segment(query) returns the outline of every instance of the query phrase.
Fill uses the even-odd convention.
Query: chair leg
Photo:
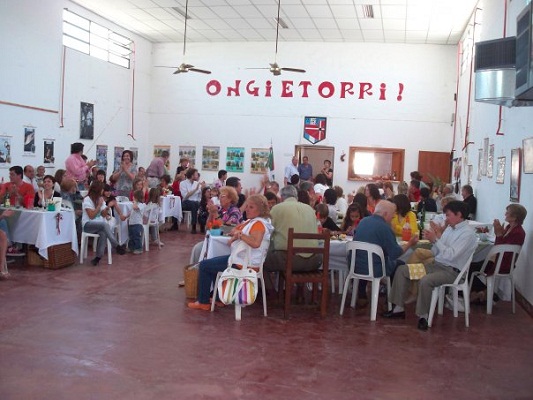
[[[264,317],[267,317],[267,306],[266,291],[264,277],[260,275],[259,280],[261,284],[262,294],[263,307]]]
[[[359,279],[355,277],[353,277],[353,284],[352,293],[351,304],[351,308],[355,308],[356,304],[356,301],[358,294]]]
[[[235,317],[236,321],[240,321],[241,319],[241,315],[242,307],[239,305],[235,305]]]
[[[463,287],[464,308],[465,312],[465,325],[468,329],[469,325],[469,320],[470,306],[469,297],[470,299],[469,292],[469,287],[467,283],[465,281],[465,285]]]
[[[86,254],[87,241],[87,237],[82,235],[82,236],[80,248],[80,264],[83,264],[84,258],[86,258]]]
[[[331,288],[331,293],[335,293],[335,270],[330,270],[330,274]],[[339,278],[340,280],[340,276],[339,274]]]
[[[453,289],[452,287],[453,305],[453,314],[456,319],[458,316],[458,290],[454,287]]]
[[[486,277],[487,297],[486,295],[487,306],[486,310],[487,314],[492,314],[493,303],[494,287],[495,279],[493,275],[492,276],[488,276]]]
[[[441,315],[443,314],[444,304],[444,297],[445,291],[443,287],[438,287],[438,314]]]
[[[284,311],[284,318],[288,320],[290,309],[290,302],[291,298],[292,286],[291,282],[290,282],[285,279],[285,292]]]
[[[321,315],[324,319],[325,318],[327,314],[328,294],[328,283],[323,281],[322,286],[322,291],[321,298],[322,296],[321,303]]]
[[[143,233],[143,237],[145,249],[145,251],[149,251],[149,240],[150,236],[149,231],[149,226],[143,226],[144,231]]]
[[[514,278],[513,274],[510,275],[511,285],[511,292],[512,310],[513,314],[515,314],[515,287]]]
[[[340,309],[340,315],[343,315],[344,308],[345,302],[347,295],[348,290],[347,290],[351,279],[352,279],[351,277],[347,277],[344,283],[344,288],[342,293],[342,297]]]
[[[112,265],[112,250],[111,243],[108,238],[107,242],[108,260],[108,265]]]
[[[376,320],[377,312],[378,301],[379,297],[380,279],[373,279],[371,283],[372,284],[371,301],[371,311],[370,318],[371,322]]]
[[[218,272],[216,277],[214,285],[212,298],[211,303],[211,312],[213,312],[215,308],[216,296],[217,298],[218,290],[218,284],[221,274],[221,272]]]
[[[429,311],[428,322],[428,326],[431,327],[435,311],[435,310],[439,296],[440,288],[439,289],[438,287],[433,289],[432,294],[430,307]],[[440,303],[439,306],[440,308]]]
[[[388,311],[391,311],[392,309],[392,304],[390,301],[391,286],[391,282],[389,277],[386,278],[387,290],[387,303]]]

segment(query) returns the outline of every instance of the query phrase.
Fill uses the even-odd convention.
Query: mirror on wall
[[[384,148],[374,147],[350,147],[349,153],[348,176],[348,180],[363,180],[367,181],[386,180],[399,181],[403,180],[404,157],[405,149]]]

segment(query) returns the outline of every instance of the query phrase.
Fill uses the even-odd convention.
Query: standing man
[[[165,165],[169,157],[169,152],[165,150],[161,152],[161,157],[155,157],[150,164],[146,171],[146,173],[148,180],[149,187],[152,188],[156,187],[160,184],[160,180],[162,176],[166,174],[166,170]]]
[[[39,191],[39,187],[36,179],[35,178],[35,171],[32,165],[26,165],[24,168],[24,175],[23,179],[25,183],[31,184],[35,192]]]
[[[246,199],[246,197],[242,192],[242,185],[240,179],[236,177],[231,177],[226,180],[226,186],[228,186],[232,187],[236,190],[239,199],[237,205],[238,208],[241,209],[241,212],[244,212],[243,206]]]
[[[331,161],[326,159],[324,162],[321,172],[326,178],[326,185],[330,187],[332,187],[333,183],[332,181],[333,177],[333,170],[331,167]]]
[[[313,175],[313,171],[311,163],[310,165],[308,156],[304,156],[303,159],[303,163],[298,166],[298,171],[300,178],[301,181],[312,181]]]
[[[474,220],[477,209],[477,200],[474,196],[473,194],[473,190],[472,186],[468,185],[463,185],[461,193],[463,197],[463,201],[467,204],[468,208],[467,217],[466,219],[469,219]]]
[[[284,271],[286,267],[288,240],[288,232],[289,228],[293,228],[296,233],[317,233],[317,222],[314,210],[308,205],[297,201],[297,191],[294,186],[289,185],[281,188],[281,194],[282,202],[274,206],[271,211],[271,217],[274,230],[270,246],[264,263],[265,271],[271,272],[280,271]],[[320,267],[322,258],[319,254],[300,254],[294,257],[293,264],[293,271],[312,271],[316,270]],[[316,241],[310,240],[301,240],[300,246],[316,246]]]
[[[198,183],[199,174],[197,169],[191,168],[186,171],[186,179],[180,183],[180,191],[182,195],[182,207],[184,211],[191,211],[191,223],[192,227],[191,231],[192,235],[197,233],[196,228],[199,205],[200,203],[202,190],[205,185],[205,182]]]
[[[424,238],[429,240],[433,245],[431,251],[435,257],[434,261],[425,266],[426,275],[420,279],[415,313],[419,316],[418,329],[425,331],[428,329],[428,317],[433,289],[443,284],[453,283],[462,269],[466,267],[466,263],[474,251],[477,245],[477,239],[473,228],[466,222],[467,212],[467,205],[460,201],[451,201],[444,207],[444,211],[448,225],[442,234],[434,230],[424,230]],[[407,265],[400,265],[395,274],[389,299],[395,306],[392,310],[383,314],[384,318],[405,318],[404,304],[411,284],[409,269]]]
[[[286,185],[291,182],[291,179],[293,175],[299,175],[298,168],[298,158],[295,156],[293,156],[290,164],[285,167],[284,176],[284,186],[288,186]]]

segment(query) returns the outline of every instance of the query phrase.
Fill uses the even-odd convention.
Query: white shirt
[[[329,187],[325,185],[318,183],[314,185],[314,190],[316,194],[323,195],[324,193]]]
[[[142,225],[143,223],[143,213],[146,206],[145,204],[141,202],[142,203],[137,203],[138,209],[139,210],[132,209],[132,210],[129,217],[129,225]]]
[[[39,187],[35,178],[31,179],[25,175],[23,175],[23,181],[32,185],[34,189],[35,192],[37,192],[39,191]]]
[[[86,210],[87,209],[95,210],[97,208],[93,202],[90,197],[86,196],[83,201],[82,206],[83,213],[82,214],[82,227],[84,226],[86,222],[91,221],[95,222],[104,221],[104,217],[99,212],[96,217],[92,219],[90,219]]]
[[[453,227],[448,226],[444,231],[440,239],[437,240],[432,247],[432,251],[435,256],[435,261],[461,270],[466,266],[466,262],[477,246],[477,238],[474,230],[468,223],[468,221],[463,221]]]
[[[191,201],[200,202],[201,198],[201,189],[197,187],[199,186],[199,182],[198,182],[187,179],[181,182],[180,183],[180,190],[182,197],[184,201],[187,200]],[[186,196],[191,192],[197,188],[198,188],[195,192],[188,197]]]
[[[299,172],[297,166],[293,166],[292,161],[285,169],[284,177],[287,178],[287,181],[290,182],[292,176],[296,174],[297,175],[299,175]]]

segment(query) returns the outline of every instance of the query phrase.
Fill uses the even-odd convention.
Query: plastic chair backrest
[[[191,252],[190,260],[190,264],[193,264],[199,261],[201,256],[201,251],[203,246],[203,242],[200,242],[195,244]]]
[[[382,248],[378,245],[365,242],[357,241],[347,242],[347,251],[350,256],[350,268],[349,273],[353,274],[355,270],[356,252],[359,251],[366,251],[367,255],[368,265],[368,274],[363,274],[357,273],[357,275],[366,276],[370,278],[380,278],[386,276],[386,272],[384,256]],[[382,267],[382,275],[374,275],[373,255],[374,254],[380,258]]]
[[[472,253],[461,270],[453,283],[453,285],[459,285],[465,282],[468,282],[467,275],[468,277],[468,272],[470,268],[470,264],[471,264],[474,253],[474,251],[472,251]]]
[[[493,261],[496,256],[497,260],[495,264],[494,275],[499,274],[499,273],[504,256],[505,253],[512,253],[512,259],[510,267],[510,273],[512,272],[515,266],[517,259],[522,247],[521,245],[499,244],[501,245],[496,245],[491,248],[487,256],[484,261],[480,271],[481,274],[485,273],[485,270],[489,261]]]

